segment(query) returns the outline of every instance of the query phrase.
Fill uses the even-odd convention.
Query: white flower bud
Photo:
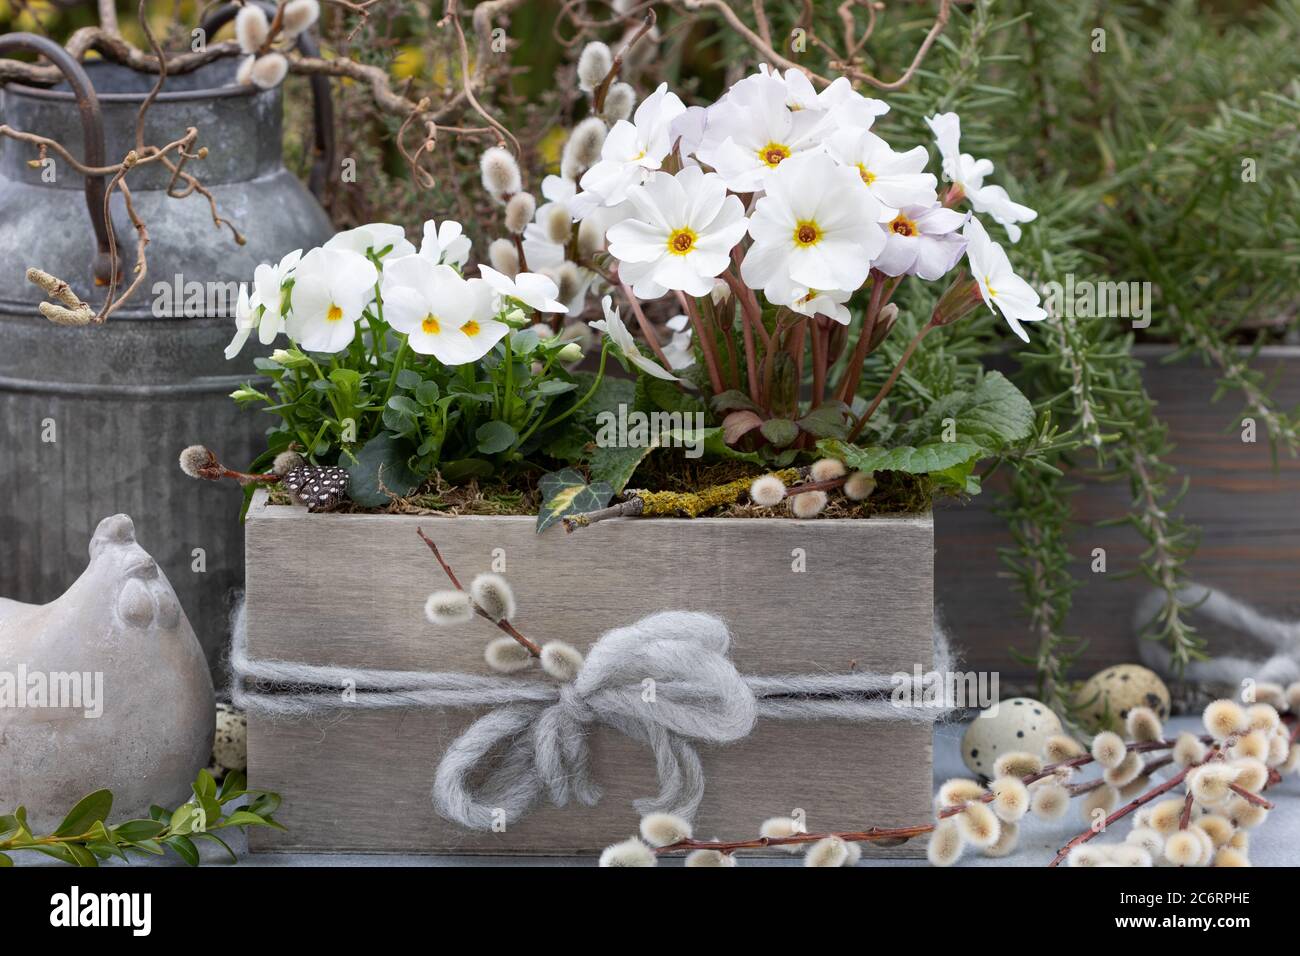
[[[1073,738],[1063,735],[1053,735],[1048,738],[1044,746],[1044,755],[1049,762],[1057,763],[1081,756],[1086,752],[1082,745]]]
[[[611,85],[606,94],[604,105],[603,115],[610,123],[628,119],[632,114],[636,99],[635,91],[630,84],[623,82],[616,82]]]
[[[994,775],[999,777],[1006,776],[1022,777],[1038,773],[1043,767],[1042,760],[1037,755],[1027,752],[1012,751],[1001,756],[994,762]]]
[[[698,849],[687,854],[684,863],[686,867],[734,867],[738,864],[735,855],[711,849]]]
[[[425,603],[425,614],[430,623],[441,626],[453,625],[467,622],[472,619],[473,611],[469,596],[461,590],[444,590],[431,593]]]
[[[1097,867],[1108,861],[1108,855],[1104,847],[1083,844],[1072,849],[1067,858],[1067,866],[1072,867]]]
[[[761,507],[771,507],[780,503],[784,498],[786,491],[786,486],[776,475],[768,474],[756,478],[750,486],[749,495],[752,502]]]
[[[567,244],[571,237],[573,223],[572,218],[566,206],[561,203],[551,203],[541,208],[538,218],[548,240],[553,243],[561,245]]]
[[[846,466],[839,460],[832,458],[824,458],[818,460],[811,466],[810,473],[811,480],[819,482],[833,480],[843,477],[847,472]]]
[[[1001,825],[1001,830],[997,841],[983,851],[985,856],[997,858],[1007,857],[1016,848],[1018,841],[1018,823],[1003,821]]]
[[[1126,731],[1131,739],[1138,742],[1154,741],[1162,738],[1163,730],[1161,723],[1153,710],[1147,707],[1132,707],[1126,719]]]
[[[674,814],[659,812],[648,814],[641,819],[640,824],[641,838],[652,847],[662,847],[677,843],[691,838],[692,830],[688,821]]]
[[[814,518],[824,510],[828,503],[828,496],[825,491],[817,490],[790,496],[789,501],[789,508],[794,517],[801,519],[807,519]]]
[[[320,12],[318,0],[290,0],[282,10],[282,28],[285,35],[290,38],[295,38],[312,27],[317,22]]]
[[[652,867],[657,865],[657,857],[649,847],[638,839],[633,838],[609,846],[599,855],[599,867]]]
[[[1109,731],[1104,731],[1096,735],[1092,743],[1091,750],[1092,755],[1098,764],[1104,768],[1111,768],[1118,767],[1125,758],[1127,751],[1124,741],[1116,733]]]
[[[1059,819],[1064,816],[1069,807],[1069,792],[1063,787],[1055,783],[1044,783],[1035,788],[1031,805],[1032,811],[1040,818],[1051,820]]]
[[[513,590],[502,575],[488,572],[480,574],[471,582],[470,593],[474,602],[494,621],[509,620],[515,616],[517,609]]]
[[[506,205],[505,216],[505,224],[508,231],[521,236],[531,221],[536,210],[536,201],[530,193],[520,191],[511,196]]]
[[[252,69],[256,60],[256,56],[247,56],[242,59],[236,73],[235,79],[236,85],[243,86],[252,85]]]
[[[804,867],[840,867],[846,862],[848,855],[847,844],[840,837],[830,836],[813,843],[808,849],[804,857]]]
[[[613,66],[613,56],[608,45],[600,41],[592,41],[585,46],[580,55],[577,66],[577,79],[580,90],[586,93],[592,93],[608,75]]]
[[[939,822],[930,837],[927,847],[927,858],[933,866],[950,866],[960,857],[963,847],[962,833],[951,817]]]
[[[554,678],[563,682],[570,682],[576,678],[584,663],[584,657],[575,647],[560,641],[552,641],[542,646],[541,661],[544,671]]]
[[[1189,767],[1200,763],[1205,759],[1207,751],[1205,745],[1195,736],[1189,733],[1181,733],[1177,739],[1173,750],[1173,756],[1177,764],[1182,767]]]
[[[1213,702],[1206,707],[1203,713],[1203,722],[1206,729],[1216,739],[1220,740],[1246,729],[1247,725],[1246,713],[1240,705],[1229,699],[1221,699]]]
[[[494,200],[504,203],[507,197],[519,191],[522,187],[522,178],[518,164],[513,155],[505,147],[497,146],[484,151],[480,161],[482,183],[485,189]]]
[[[289,65],[287,59],[282,53],[272,52],[257,58],[251,67],[250,78],[253,85],[264,90],[272,89],[278,86],[286,77]]]
[[[485,646],[484,659],[491,669],[503,673],[513,673],[526,669],[531,665],[533,658],[529,650],[512,637],[503,635],[491,641]]]
[[[183,473],[192,478],[199,479],[204,476],[200,473],[206,468],[215,466],[216,458],[209,449],[201,445],[193,445],[184,449],[179,457],[179,466]]]
[[[264,11],[258,5],[250,4],[242,7],[235,18],[235,33],[240,50],[246,54],[255,54],[261,50],[268,40],[269,32],[269,21]]]
[[[567,140],[562,153],[561,174],[566,178],[577,181],[583,173],[599,161],[607,132],[604,122],[599,117],[588,117],[576,125]]]
[[[844,493],[851,501],[864,501],[874,492],[876,485],[874,474],[870,472],[856,471],[850,475],[843,488]]]
[[[1020,778],[1015,776],[1005,776],[994,779],[989,788],[995,795],[992,805],[993,812],[1004,822],[1015,822],[1026,814],[1030,805],[1030,796],[1027,788]]]
[[[518,252],[513,242],[507,239],[499,238],[490,243],[488,250],[488,256],[491,267],[513,279],[517,276],[520,270],[520,262]]]
[[[279,454],[274,458],[271,469],[272,473],[282,476],[305,463],[302,455],[295,451],[286,451]]]
[[[568,365],[580,361],[583,356],[583,351],[580,345],[575,342],[570,342],[563,347],[557,355],[557,360],[563,364]]]

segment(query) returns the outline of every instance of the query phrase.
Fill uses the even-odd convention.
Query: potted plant
[[[589,45],[578,62],[577,80],[590,94],[590,115],[569,132],[560,174],[544,179],[540,206],[508,149],[492,146],[481,155],[481,185],[501,209],[506,235],[488,245],[488,262],[470,267],[471,241],[457,222],[426,222],[418,247],[400,227],[379,222],[340,233],[323,246],[259,267],[253,293],[240,298],[232,355],[251,338],[287,337],[234,399],[275,415],[264,454],[245,472],[230,469],[202,445],[186,449],[180,464],[195,478],[237,478],[248,488],[246,632],[237,655],[255,679],[269,674],[258,661],[298,661],[289,683],[328,684],[349,667],[486,675],[539,666],[557,680],[573,679],[593,641],[651,611],[673,608],[716,614],[730,630],[730,656],[741,675],[908,675],[933,665],[932,498],[979,492],[978,464],[1012,451],[1030,459],[1042,424],[1011,381],[934,342],[960,343],[967,326],[1005,322],[1020,339],[1046,314],[989,229],[1014,237],[1035,214],[997,187],[959,179],[975,160],[959,151],[960,119],[947,112],[930,118],[947,184],[941,187],[924,144],[897,153],[872,127],[888,106],[837,81],[818,93],[800,72],[761,70],[737,81],[716,104],[690,109],[663,83],[638,105],[604,44]],[[328,733],[254,712],[250,720],[250,775],[285,795],[289,833],[295,813],[333,818],[380,794],[418,824],[397,829],[386,818],[324,835],[308,826],[271,846],[557,852],[600,849],[626,824],[617,804],[645,787],[653,766],[628,739],[602,726],[593,737],[594,778],[612,784],[605,801],[582,810],[548,807],[473,831],[440,818],[427,799],[432,767],[474,738],[484,707],[362,711]],[[879,711],[863,721],[760,722],[742,742],[704,756],[707,773],[746,783],[743,811],[722,786],[701,796],[700,820],[788,811],[792,801],[823,821],[862,815],[897,825],[929,805],[929,722]],[[426,609],[434,621],[478,610],[456,639],[433,642],[420,610],[441,569],[460,588],[454,567],[513,575],[533,604],[464,597]],[[555,667],[525,631],[561,636],[577,664]],[[373,783],[374,793],[319,786],[344,764]],[[469,636],[494,624],[507,633],[483,651]],[[678,308],[667,342],[649,313]],[[791,771],[760,785],[762,763],[776,759]],[[889,774],[832,772],[843,765],[892,767]],[[581,322],[588,300],[600,301],[600,319]]]

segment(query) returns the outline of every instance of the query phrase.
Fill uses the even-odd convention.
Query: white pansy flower
[[[281,311],[283,285],[291,276],[302,256],[302,250],[298,249],[284,256],[277,265],[261,264],[256,267],[254,274],[254,291],[251,298],[251,304],[255,311],[260,307],[261,311],[257,319],[260,344],[269,345],[285,328],[285,318]]]
[[[889,276],[914,275],[929,281],[937,280],[949,271],[961,257],[966,245],[965,239],[957,232],[967,220],[968,216],[934,202],[927,206],[903,206],[885,226],[886,236],[885,248],[873,263],[874,268]]]
[[[240,283],[235,312],[236,333],[225,350],[224,355],[227,360],[231,360],[239,354],[251,333],[257,325],[254,308],[251,304],[248,290],[245,284]]]
[[[748,231],[754,240],[741,265],[741,276],[751,288],[762,288],[769,297],[793,284],[813,289],[857,290],[867,278],[872,260],[883,250],[886,236],[879,223],[883,207],[863,186],[856,171],[840,165],[824,153],[814,152],[782,162],[768,181],[766,194],[757,201]]]
[[[824,137],[832,128],[825,113],[819,110],[792,110],[787,104],[788,91],[785,83],[769,74],[761,73],[748,77],[734,85],[725,98],[708,109],[703,145],[695,152],[701,161],[714,168],[731,190],[743,193],[764,189],[772,174],[784,161],[800,152],[819,147]]]
[[[416,253],[415,247],[407,240],[402,226],[388,223],[372,223],[339,233],[325,243],[324,249],[340,249],[355,252],[364,256],[369,252],[380,258],[395,259]]]
[[[668,320],[666,324],[673,334],[671,340],[663,347],[664,355],[668,360],[670,368],[674,370],[687,368],[694,363],[694,355],[692,347],[693,330],[689,324],[690,320],[685,314],[679,314]]]
[[[620,261],[620,278],[632,285],[635,294],[642,299],[657,298],[674,289],[696,297],[710,294],[716,278],[729,266],[731,250],[744,237],[748,224],[740,198],[728,194],[722,178],[692,165],[673,175],[658,173],[644,185],[630,189],[628,198],[634,210],[633,215],[608,229],[609,253]]]
[[[452,220],[447,220],[439,224],[433,220],[429,220],[424,223],[422,240],[419,255],[437,264],[441,263],[457,267],[463,266],[468,259],[471,249],[471,240],[463,232],[461,224]]]
[[[924,146],[918,146],[904,154],[896,152],[880,137],[869,131],[858,129],[844,129],[832,134],[827,143],[828,152],[841,163],[857,171],[862,182],[882,204],[892,210],[907,206],[928,206],[937,200],[935,175],[923,171],[930,157]]]
[[[1019,323],[1038,321],[1047,318],[1047,313],[1040,305],[1040,295],[1030,284],[1014,273],[1003,248],[992,241],[980,221],[973,218],[967,222],[963,231],[968,243],[966,252],[972,273],[984,301],[992,311],[995,307],[1001,313],[1014,333],[1025,342],[1029,342],[1029,336]]]
[[[393,328],[407,335],[410,348],[419,354],[431,355],[444,365],[455,366],[478,360],[508,333],[510,327],[494,318],[491,289],[480,279],[466,279],[450,266],[434,263],[421,255],[393,261],[386,269],[382,288],[385,318]]]
[[[347,249],[322,247],[311,250],[299,261],[294,274],[291,309],[286,324],[289,336],[305,350],[332,353],[345,349],[355,335],[357,323],[373,295],[378,276],[375,266],[364,255]]]
[[[636,109],[633,122],[622,120],[615,123],[604,140],[599,161],[584,173],[580,181],[583,192],[579,193],[569,202],[576,218],[584,218],[600,206],[615,206],[624,201],[629,188],[638,185],[659,168],[672,147],[670,131],[673,121],[687,109],[677,95],[668,91],[665,82]]]
[[[1011,200],[1005,189],[1000,186],[983,184],[984,177],[992,173],[995,165],[988,159],[975,159],[969,154],[960,152],[960,119],[956,113],[945,113],[926,118],[940,151],[945,177],[959,187],[968,199],[976,212],[988,214],[1005,228],[1009,239],[1014,243],[1019,241],[1021,230],[1018,223],[1033,221],[1038,216],[1035,210]]]
[[[555,282],[548,276],[530,272],[521,272],[513,279],[485,265],[480,265],[479,269],[481,277],[496,294],[503,299],[514,299],[538,312],[567,312],[567,306],[557,300],[558,288]]]
[[[589,323],[591,327],[605,334],[623,357],[635,367],[655,377],[669,381],[679,381],[679,379],[654,361],[642,355],[632,335],[620,318],[618,310],[612,307],[612,299],[607,294],[602,300],[602,308],[605,316],[604,320],[596,320]]]

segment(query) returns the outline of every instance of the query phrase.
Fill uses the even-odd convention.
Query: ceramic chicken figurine
[[[120,513],[101,521],[89,545],[90,565],[62,596],[41,607],[0,598],[0,814],[25,805],[30,825],[39,832],[49,832],[80,797],[102,787],[114,791],[113,820],[147,816],[150,804],[173,806],[184,799],[199,769],[207,765],[214,734],[214,692],[204,654],[171,586],[153,558],[136,542],[131,518]]]

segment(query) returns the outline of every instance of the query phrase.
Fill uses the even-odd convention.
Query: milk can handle
[[[62,73],[74,95],[81,115],[83,131],[83,164],[88,167],[102,167],[106,164],[103,125],[98,98],[88,76],[78,61],[62,47],[47,38],[34,34],[21,32],[0,35],[0,55],[18,51],[36,53],[46,58]],[[100,283],[108,283],[110,276],[110,236],[112,228],[105,206],[106,183],[104,175],[84,176],[86,200],[98,247],[94,268],[95,280]]]
[[[309,77],[313,100],[314,142],[314,159],[307,186],[320,202],[325,202],[328,178],[335,165],[335,145],[332,102],[328,76],[316,74]],[[203,17],[201,24],[206,36],[211,36],[233,19],[240,9],[240,4],[229,3],[213,9]],[[305,31],[297,38],[297,47],[304,56],[319,57],[319,45],[316,39]],[[275,14],[275,4],[259,0],[259,4],[270,17]]]

